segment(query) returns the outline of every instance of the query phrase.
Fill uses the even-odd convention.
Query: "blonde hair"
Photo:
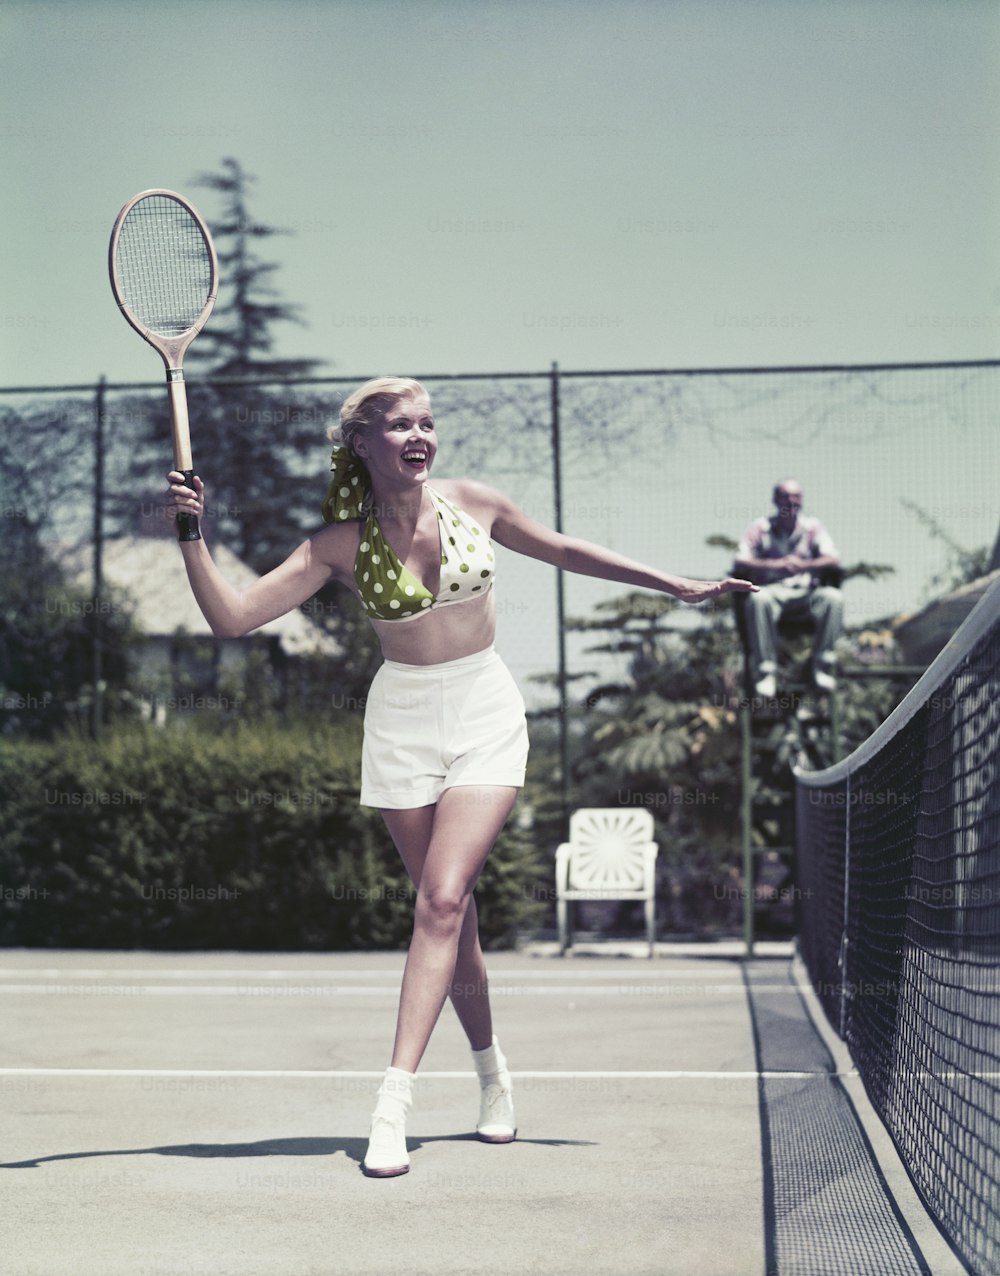
[[[385,376],[369,380],[351,394],[342,405],[339,424],[328,429],[327,434],[331,442],[348,447],[353,452],[353,440],[363,428],[383,418],[399,398],[430,397],[422,384],[414,379],[391,376]]]

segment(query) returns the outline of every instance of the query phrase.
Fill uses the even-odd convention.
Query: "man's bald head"
[[[777,511],[779,521],[789,527],[793,526],[802,507],[803,499],[801,484],[796,479],[788,478],[777,483],[773,489],[772,498]]]

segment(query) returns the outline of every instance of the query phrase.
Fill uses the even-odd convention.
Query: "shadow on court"
[[[210,1144],[190,1143],[181,1145],[58,1153],[21,1161],[0,1162],[0,1170],[31,1169],[47,1163],[94,1158],[155,1155],[200,1158],[239,1158],[331,1156],[340,1152],[358,1164],[359,1169],[367,1147],[367,1140],[355,1138],[287,1138],[263,1140],[254,1143]],[[411,1154],[427,1145],[442,1142],[480,1142],[475,1134],[461,1134],[423,1137],[408,1136],[408,1147]],[[552,1147],[571,1146],[590,1146],[587,1140],[569,1140],[522,1139],[523,1143]]]

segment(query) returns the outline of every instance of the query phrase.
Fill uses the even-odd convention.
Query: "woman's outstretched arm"
[[[660,571],[593,543],[556,532],[531,518],[502,493],[477,482],[475,486],[477,498],[490,506],[493,517],[491,536],[500,545],[568,571],[667,593],[683,602],[695,604],[729,592],[756,592],[757,587],[748,581],[729,577],[718,581],[694,580]]]
[[[311,597],[332,578],[342,579],[343,574],[338,552],[343,540],[344,528],[326,528],[298,546],[284,562],[246,589],[238,591],[224,579],[213,560],[204,541],[180,542],[190,585],[200,609],[217,637],[227,638],[239,637],[293,610]],[[167,506],[168,517],[172,519],[180,512],[193,513],[200,517],[204,514],[204,486],[200,478],[194,477],[194,489],[184,486],[183,477],[177,470],[167,474],[171,485]]]

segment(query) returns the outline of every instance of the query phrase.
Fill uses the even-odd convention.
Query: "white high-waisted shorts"
[[[388,809],[404,809],[434,804],[446,789],[460,785],[523,786],[528,749],[524,701],[513,678],[492,645],[481,652],[447,662],[424,666],[385,661],[374,676],[367,699],[364,723],[361,804]]]

